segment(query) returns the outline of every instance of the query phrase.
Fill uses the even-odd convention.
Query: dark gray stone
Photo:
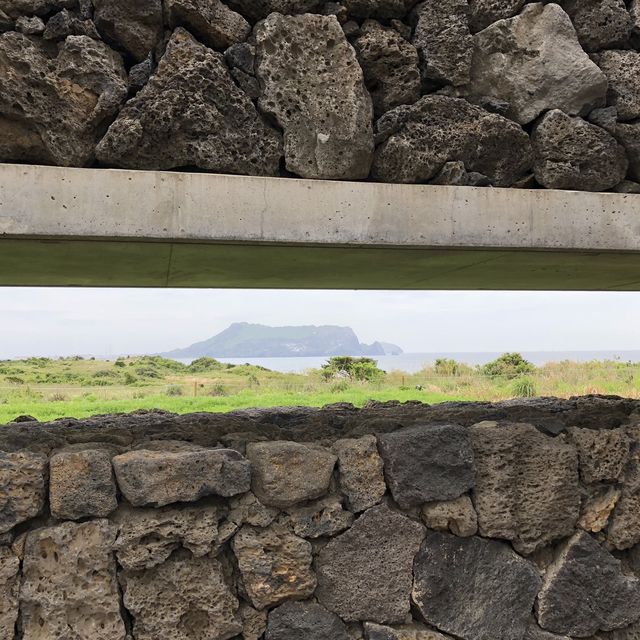
[[[83,19],[76,13],[63,9],[48,20],[43,35],[44,39],[60,41],[66,39],[69,35],[85,36],[99,40],[100,38],[93,22],[87,19]]]
[[[356,520],[351,529],[330,541],[320,552],[316,560],[318,583],[316,595],[320,603],[346,621],[367,620],[380,623],[402,623],[409,613],[413,561],[424,535],[424,529],[421,525],[382,504],[368,510]]]
[[[348,640],[347,630],[345,625],[339,617],[315,602],[286,602],[269,613],[265,640]]]
[[[594,59],[608,80],[607,105],[617,107],[618,119],[622,121],[629,121],[640,117],[640,53],[636,51],[630,51],[608,50],[595,55]]]
[[[358,18],[395,19],[405,17],[412,7],[416,4],[417,0],[344,0],[344,3],[348,10],[349,14]]]
[[[510,18],[517,14],[524,5],[525,0],[468,0],[469,10],[469,22],[471,29],[474,33],[483,29],[495,22],[502,19]]]
[[[519,556],[505,543],[473,537],[461,538],[445,533],[435,532],[428,534],[414,563],[413,601],[426,621],[441,630],[467,640],[511,640],[522,639],[529,624],[533,604],[542,581],[535,566]]]
[[[305,538],[316,538],[324,536],[334,536],[349,528],[353,521],[353,514],[343,508],[339,498],[335,497],[330,497],[315,502],[307,506],[290,510],[290,518],[295,534]]]
[[[561,0],[561,4],[570,17],[578,35],[579,41],[587,53],[606,49],[621,47],[627,43],[632,27],[631,17],[623,0]]]
[[[609,631],[626,627],[640,618],[640,579],[623,575],[620,561],[616,559],[585,532],[579,532],[567,541],[546,573],[543,586],[537,599],[537,616],[541,627],[552,632],[578,637],[587,637],[599,631]]]
[[[41,18],[37,16],[33,16],[29,17],[25,16],[21,16],[16,20],[15,27],[16,30],[26,35],[41,35],[45,29],[45,25]]]
[[[403,509],[433,501],[455,499],[470,489],[474,483],[473,453],[468,429],[461,426],[453,425],[432,425],[416,426],[391,433],[378,436],[378,446],[384,462],[384,470],[387,483],[394,499]]]
[[[255,22],[265,18],[272,13],[279,13],[284,15],[291,14],[301,14],[314,12],[320,8],[323,0],[229,0],[229,5],[234,9],[251,21]]]

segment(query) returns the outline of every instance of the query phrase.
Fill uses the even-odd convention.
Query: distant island
[[[169,358],[196,358],[204,356],[217,357],[276,357],[333,356],[337,355],[364,356],[396,355],[404,353],[399,346],[385,342],[361,343],[351,327],[329,326],[294,326],[276,327],[240,322],[231,324],[227,329],[208,339],[186,347],[159,354]]]

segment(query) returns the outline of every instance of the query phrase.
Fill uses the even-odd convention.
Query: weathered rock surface
[[[421,511],[422,520],[429,529],[444,531],[449,531],[457,536],[466,537],[477,534],[477,517],[471,500],[467,494],[453,500],[436,502],[429,502],[423,505]]]
[[[610,516],[621,496],[621,490],[615,487],[609,486],[606,486],[597,488],[583,503],[580,518],[578,525],[585,530],[593,533],[597,533],[605,529],[609,521]]]
[[[474,483],[473,453],[468,429],[458,425],[442,425],[418,426],[378,436],[379,450],[384,462],[384,471],[388,486],[394,499],[401,508],[407,508],[436,500],[450,500],[458,497],[470,489]]]
[[[610,522],[607,532],[607,542],[616,549],[626,549],[632,547],[640,542],[640,452],[636,444],[629,463],[624,473],[622,490],[621,495],[610,518]]]
[[[0,0],[0,10],[4,12],[9,16],[16,18],[25,14],[30,15],[34,14],[39,15],[45,15],[57,10],[64,8],[72,8],[77,2],[77,0]]]
[[[576,446],[578,451],[581,478],[585,483],[604,482],[614,482],[619,479],[629,456],[631,441],[625,428],[620,428],[600,431],[573,427],[567,431],[571,440]]]
[[[249,98],[233,81],[221,55],[196,42],[185,30],[178,28],[174,32],[155,73],[143,89],[127,103],[98,146],[97,155],[101,162],[126,168],[161,169],[189,166],[225,173],[242,173],[250,175],[272,175],[277,173],[281,154],[281,135],[263,121]]]
[[[608,80],[607,104],[616,107],[619,120],[626,121],[640,118],[640,53],[635,51],[625,51],[609,50],[597,54],[594,58]]]
[[[83,18],[76,13],[64,9],[48,19],[43,35],[44,40],[49,40],[64,41],[69,35],[84,36],[97,40],[101,39],[93,21]]]
[[[94,520],[79,524],[66,522],[58,526],[34,530],[27,535],[24,552],[22,585],[20,591],[20,613],[24,640],[67,640],[71,638],[82,640],[125,640],[126,633],[120,610],[115,561],[112,551],[116,530],[107,520]]]
[[[251,26],[243,16],[231,9],[220,0],[166,0],[164,6],[168,24],[173,28],[182,26],[186,28],[206,45],[216,49],[225,49],[234,44],[242,42],[247,38],[251,30]]]
[[[20,567],[20,560],[13,552],[10,547],[4,546],[0,546],[0,640],[14,640],[15,625],[18,617],[18,599],[20,583],[19,575]]]
[[[412,595],[413,600],[426,621],[441,630],[469,640],[512,640],[523,637],[529,622],[534,601],[542,581],[534,565],[523,559],[504,543],[476,538],[461,538],[445,533],[435,532],[428,534],[414,563],[415,580]]]
[[[625,576],[622,572],[620,563],[597,543],[588,533],[582,532],[576,534],[566,543],[546,573],[543,586],[538,596],[537,605],[538,621],[543,628],[553,632],[579,637],[589,636],[600,630],[607,631],[627,626],[640,618],[640,582],[639,578]]]
[[[560,109],[570,115],[584,115],[593,108],[605,105],[607,79],[581,47],[569,17],[558,4],[529,3],[518,16],[496,22],[474,36],[474,51],[470,83],[460,90],[465,96],[488,96],[508,102],[507,116],[522,124],[529,123],[545,110]]]
[[[305,540],[274,524],[267,528],[258,528],[247,525],[243,526],[233,539],[232,546],[237,559],[244,589],[252,605],[259,610],[279,604],[287,600],[301,600],[309,597],[316,588],[316,577],[311,568],[312,558],[311,544]]]
[[[192,640],[198,638],[226,640],[242,632],[242,625],[238,613],[239,603],[227,584],[221,563],[214,558],[204,558],[194,559],[186,553],[173,556],[163,563],[144,572],[125,571],[121,576],[124,604],[133,617],[133,634],[136,640],[157,640],[162,637],[174,640]]]
[[[427,181],[436,176],[446,162],[462,161],[467,170],[483,174],[496,186],[508,186],[525,174],[532,164],[532,157],[529,137],[517,124],[499,115],[488,112],[461,99],[438,95],[430,95],[422,98],[412,106],[401,106],[388,112],[377,121],[376,128],[380,143],[376,150],[373,168],[373,176],[383,181],[408,183]]]
[[[412,41],[419,53],[422,73],[424,78],[454,85],[463,85],[469,82],[473,49],[473,39],[469,29],[467,0],[444,0],[437,2],[426,0],[418,5],[414,10],[415,26]]]
[[[41,18],[37,16],[20,16],[16,21],[15,26],[15,30],[26,35],[41,35],[45,29],[45,25]]]
[[[402,623],[409,612],[413,561],[424,535],[423,526],[381,504],[368,510],[356,520],[351,529],[330,541],[319,553],[316,563],[318,578],[317,598],[320,603],[346,621],[366,620],[381,623]]]
[[[597,191],[609,190],[625,178],[628,164],[624,148],[606,131],[578,117],[570,117],[558,109],[548,111],[535,126],[532,138],[534,153],[534,173],[537,181],[546,188]]]
[[[3,71],[0,75],[0,162],[27,162],[73,166],[84,166],[93,160],[96,142],[102,127],[114,116],[127,94],[126,75],[121,57],[104,44],[84,36],[71,36],[58,48],[39,39],[25,36],[16,32],[0,34],[0,55]]]
[[[484,422],[470,427],[476,471],[476,483],[473,492],[473,501],[478,517],[479,531],[482,536],[511,540],[517,551],[529,553],[555,540],[572,534],[579,515],[580,501],[578,482],[578,456],[574,446],[544,435],[530,424],[501,424],[493,422]]]
[[[288,602],[269,612],[268,623],[265,636],[265,640],[302,640],[348,640],[347,629],[341,619],[336,615],[315,602]]]
[[[384,478],[384,465],[377,448],[377,438],[372,435],[367,435],[357,439],[342,439],[335,442],[333,449],[338,456],[339,478],[340,489],[345,496],[349,507],[354,513],[359,513],[379,503],[386,492],[386,486]]]
[[[500,20],[512,17],[518,13],[525,3],[525,0],[468,0],[469,10],[469,22],[471,29],[474,33],[487,27],[491,24]]]
[[[353,514],[343,508],[340,499],[334,496],[322,499],[304,507],[290,509],[290,520],[295,534],[305,538],[316,538],[324,536],[334,536],[349,528],[353,521]]]
[[[449,640],[449,637],[419,624],[404,625],[397,627],[392,627],[365,622],[364,627],[364,631],[366,640]]]
[[[263,635],[266,629],[267,623],[267,611],[259,611],[244,602],[241,602],[239,612],[242,622],[243,627],[242,636],[242,640],[259,640],[264,637]]]
[[[216,540],[218,532],[218,522],[222,516],[220,508],[215,505],[188,505],[155,509],[134,509],[123,504],[112,516],[118,532],[114,545],[119,564],[126,569],[137,570],[148,569],[164,562],[173,552],[181,547],[188,549],[196,557],[201,557],[210,552]]]
[[[626,150],[629,163],[629,174],[635,181],[640,181],[640,122],[636,121],[631,123],[618,123],[613,130],[613,135]]]
[[[260,442],[247,445],[247,456],[252,466],[252,491],[264,505],[282,508],[290,507],[298,503],[320,497],[327,492],[337,458],[328,450],[291,442]]]
[[[312,13],[319,9],[323,0],[230,0],[229,5],[248,19],[254,22],[265,18],[272,13],[289,14],[297,14]]]
[[[369,173],[373,153],[372,114],[371,99],[365,87],[363,73],[336,17],[307,14],[300,16],[285,16],[272,13],[267,19],[257,25],[253,34],[256,44],[256,75],[263,91],[258,103],[262,110],[274,117],[284,132],[284,150],[286,167],[290,171],[305,178],[346,179],[365,178]]]
[[[570,17],[575,28],[580,43],[586,52],[594,52],[602,49],[622,47],[627,43],[632,26],[631,17],[623,0],[563,0],[559,3],[563,7]]]
[[[113,466],[120,490],[132,506],[150,505],[161,506],[176,502],[192,502],[209,495],[231,496],[249,491],[251,473],[249,463],[237,451],[226,449],[201,449],[181,451],[155,451],[143,449],[135,451],[131,451],[113,458]]]
[[[114,481],[110,454],[104,450],[62,451],[50,459],[50,481],[49,492],[51,513],[55,518],[75,520],[88,516],[105,517],[117,508],[116,486]]]
[[[277,509],[263,505],[252,492],[248,492],[230,499],[230,511],[228,515],[228,520],[238,525],[247,524],[260,527],[266,527],[274,521],[279,512]]]
[[[7,453],[0,451],[0,534],[8,531],[16,525],[26,521],[38,515],[45,505],[46,487],[47,459],[42,455],[29,452]]]
[[[420,98],[420,73],[418,67],[418,54],[416,48],[392,28],[385,27],[372,20],[366,20],[362,27],[361,34],[353,43],[359,63],[363,71],[365,84],[372,98],[375,117],[379,117],[385,112],[401,104],[411,104]]]

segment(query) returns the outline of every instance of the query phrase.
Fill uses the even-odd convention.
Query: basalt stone
[[[262,638],[267,626],[267,612],[256,610],[245,602],[241,602],[239,612],[242,622],[243,627],[242,636],[242,640],[259,640]]]
[[[580,518],[578,522],[578,526],[585,530],[593,533],[597,533],[605,529],[609,521],[611,515],[621,496],[621,490],[617,487],[605,485],[592,489],[583,500]]]
[[[537,181],[546,188],[593,191],[602,191],[612,188],[625,177],[629,165],[624,149],[613,136],[601,128],[577,117],[570,117],[558,109],[548,111],[535,126],[532,136],[532,141],[534,152],[534,173]]]
[[[59,46],[14,32],[0,34],[0,54],[5,72],[0,74],[0,161],[83,166],[93,161],[96,142],[103,128],[116,113],[127,94],[126,75],[121,57],[103,43],[84,36],[70,36]]]
[[[300,16],[287,16],[273,14],[257,25],[253,34],[256,44],[256,75],[263,91],[258,104],[264,112],[270,114],[284,131],[284,149],[286,169],[302,177],[332,179],[355,179],[368,177],[373,152],[372,115],[371,99],[365,87],[363,73],[336,17],[307,14]]]
[[[129,0],[93,0],[95,10],[94,17],[95,24],[105,40],[129,53],[136,61],[142,61],[161,39],[163,31],[163,21],[161,0],[137,0],[133,3]]]
[[[0,0],[0,9],[10,17],[17,18],[23,15],[38,15],[43,16],[64,8],[72,8],[77,4],[77,0]]]
[[[103,517],[108,515],[117,508],[116,487],[113,476],[110,453],[102,450],[77,451],[61,452],[53,456],[50,461],[50,483],[49,492],[51,513],[55,518],[75,520],[90,516]]]
[[[632,0],[629,9],[630,14],[632,23],[631,36],[631,42],[637,50],[640,46],[640,0]]]
[[[527,5],[518,16],[496,22],[474,36],[474,51],[470,83],[459,90],[466,96],[488,96],[508,102],[507,116],[522,124],[529,123],[545,110],[559,109],[570,115],[582,115],[606,103],[607,77],[582,49],[569,17],[558,4],[533,3]]]
[[[415,26],[412,41],[419,53],[421,70],[424,78],[454,85],[463,85],[469,82],[473,48],[473,39],[469,29],[467,0],[444,0],[437,2],[427,0],[416,6],[414,13]]]
[[[416,623],[394,627],[365,622],[364,626],[365,640],[451,640],[450,637]]]
[[[208,557],[195,559],[185,552],[176,554],[163,563],[143,572],[125,571],[121,574],[124,605],[133,617],[133,636],[138,640],[157,640],[162,637],[174,640],[192,640],[198,638],[225,640],[236,636],[242,632],[242,624],[238,614],[239,603],[227,583],[222,565],[217,559]]]
[[[336,456],[326,449],[285,441],[251,443],[247,445],[247,456],[252,466],[252,490],[261,502],[266,505],[281,508],[287,508],[304,501],[322,497],[328,490],[336,460]]]
[[[8,546],[0,546],[0,640],[14,640],[15,627],[19,610],[18,601],[20,582],[19,574],[20,568],[20,560]]]
[[[474,483],[473,453],[468,429],[459,425],[420,425],[378,436],[378,446],[383,459],[385,476],[393,498],[403,509],[436,500],[450,500],[458,497],[470,489]]]
[[[608,80],[607,105],[616,106],[619,120],[626,121],[640,118],[640,53],[635,51],[626,51],[610,50],[597,54],[593,57],[604,74]]]
[[[203,43],[215,49],[225,49],[234,44],[244,41],[248,36],[251,30],[251,26],[243,16],[231,9],[220,0],[166,0],[164,6],[167,23],[173,28],[179,26],[185,27]]]
[[[45,29],[45,25],[41,18],[37,16],[20,16],[16,21],[15,26],[15,30],[26,35],[41,35]]]
[[[266,527],[272,523],[276,518],[279,512],[277,509],[263,505],[252,492],[248,492],[241,495],[231,498],[229,502],[230,511],[228,515],[228,520],[238,525],[247,524],[260,527]]]
[[[640,183],[628,180],[623,180],[617,185],[612,189],[613,192],[625,194],[640,194]]]
[[[339,617],[315,602],[286,602],[269,613],[265,640],[299,640],[303,638],[307,640],[349,640],[345,625]]]
[[[640,451],[634,446],[634,451],[624,474],[621,495],[610,518],[610,522],[607,532],[607,542],[616,549],[629,549],[640,542]]]
[[[349,528],[353,521],[353,514],[344,509],[339,498],[335,497],[328,497],[306,506],[289,510],[290,520],[295,534],[305,538],[316,538],[326,536],[334,536]]]
[[[281,135],[264,122],[250,99],[233,81],[221,55],[196,42],[185,30],[179,28],[174,31],[156,72],[142,90],[127,103],[98,146],[97,153],[101,162],[126,168],[159,169],[192,166],[217,172],[254,175],[272,175],[277,174],[281,153]]]
[[[539,573],[534,565],[520,557],[506,543],[474,537],[460,538],[446,533],[434,532],[427,535],[414,564],[415,577],[412,598],[425,621],[443,631],[468,640],[511,640],[523,638],[529,622],[534,601],[541,584]]]
[[[491,24],[500,20],[512,17],[518,13],[525,3],[525,0],[468,0],[469,10],[469,24],[471,29],[474,33],[487,27]]]
[[[422,520],[429,529],[444,531],[449,531],[457,536],[466,537],[477,534],[477,517],[471,500],[467,494],[453,500],[437,502],[429,502],[423,505],[421,511]]]
[[[357,439],[342,439],[335,442],[332,449],[337,453],[338,459],[340,489],[345,496],[349,507],[353,512],[358,513],[378,504],[382,499],[386,491],[386,486],[383,473],[384,465],[377,448],[377,441],[374,435],[367,435]]]
[[[25,452],[8,453],[0,451],[0,534],[7,532],[15,526],[36,516],[41,512],[45,504],[46,488],[47,458],[42,455],[25,451]]]
[[[120,490],[129,503],[135,506],[153,505],[161,506],[176,502],[192,502],[209,495],[218,495],[227,497],[248,491],[250,486],[250,465],[237,451],[226,449],[203,449],[180,451],[156,451],[143,449],[128,452],[113,458],[113,465]]]
[[[260,528],[244,525],[232,540],[232,547],[237,560],[244,590],[251,604],[258,610],[277,605],[287,600],[302,600],[311,596],[316,588],[316,576],[311,568],[312,560],[312,549],[310,543],[276,524],[266,528]]]
[[[380,181],[405,183],[425,182],[435,177],[447,162],[462,161],[467,171],[483,174],[496,186],[508,186],[524,175],[532,165],[532,155],[529,137],[517,124],[506,118],[486,111],[462,99],[439,95],[429,95],[410,106],[400,106],[384,114],[376,123],[377,137],[380,143],[376,150],[372,175]]]
[[[627,43],[632,26],[631,17],[623,0],[563,0],[559,3],[563,7],[570,17],[578,35],[579,42],[587,52],[593,52],[605,49],[621,47]]]
[[[378,505],[368,510],[356,520],[351,529],[330,541],[320,552],[316,560],[318,579],[317,598],[320,603],[346,621],[366,620],[382,624],[403,622],[409,613],[412,576],[412,564],[424,535],[424,529],[421,525],[384,505]]]
[[[228,5],[253,22],[263,19],[273,13],[277,13],[285,15],[290,14],[299,14],[312,13],[318,10],[323,0],[230,0]]]
[[[467,172],[463,162],[459,161],[454,161],[445,163],[439,172],[428,184],[459,186],[491,186],[491,180],[486,176],[477,172]]]
[[[618,141],[625,148],[629,162],[629,171],[630,177],[636,181],[640,181],[640,121],[628,123],[617,123],[613,131],[613,135]]]
[[[485,422],[470,427],[476,472],[476,481],[473,493],[473,501],[478,517],[479,532],[482,536],[510,540],[518,552],[530,553],[551,542],[572,534],[579,516],[580,502],[578,464],[578,457],[576,447],[558,438],[547,437],[530,424]]]
[[[548,632],[540,628],[537,624],[534,622],[530,624],[525,633],[523,640],[572,640],[566,636],[562,636]],[[594,638],[589,640],[596,640]]]
[[[147,84],[155,68],[155,65],[151,53],[146,59],[130,68],[128,77],[129,81],[129,91],[130,95],[135,95]]]
[[[629,456],[631,441],[625,428],[602,430],[585,429],[571,426],[568,431],[569,437],[575,444],[578,450],[581,478],[585,483],[604,482],[614,482],[619,479]]]
[[[360,18],[392,19],[396,19],[405,17],[417,2],[417,0],[344,0],[344,3],[350,15]]]
[[[81,18],[77,13],[63,9],[48,20],[43,35],[44,39],[61,41],[66,39],[69,35],[86,36],[97,40],[101,39],[94,24],[91,20]]]
[[[418,55],[415,47],[401,36],[396,30],[383,26],[372,20],[366,20],[361,30],[361,34],[353,43],[359,63],[363,70],[365,82],[373,101],[374,114],[378,117],[390,109],[402,104],[411,104],[420,98],[420,75],[418,67]]]
[[[176,550],[182,547],[188,549],[196,558],[204,556],[211,551],[218,534],[218,523],[224,513],[217,505],[184,505],[173,507],[142,509],[121,505],[113,515],[112,520],[117,527],[118,533],[114,545],[119,564],[125,569],[138,570],[148,569],[162,563]]]
[[[542,628],[553,632],[578,637],[587,637],[599,631],[608,631],[626,627],[640,618],[640,579],[623,574],[620,562],[604,549],[587,533],[579,532],[566,542],[545,574],[544,583],[537,600],[537,617]]]
[[[79,524],[69,522],[53,527],[38,529],[27,534],[24,552],[22,585],[20,591],[20,611],[23,640],[68,640],[72,638],[98,640],[125,640],[126,630],[121,615],[115,561],[112,551],[116,530],[107,520],[93,520]]]

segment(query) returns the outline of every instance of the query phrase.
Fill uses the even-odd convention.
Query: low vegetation
[[[582,363],[564,361],[536,367],[516,353],[510,353],[480,367],[475,367],[450,359],[439,359],[415,373],[381,370],[373,358],[333,357],[321,368],[299,373],[280,373],[249,364],[230,365],[208,357],[196,359],[190,365],[157,356],[127,357],[109,361],[75,357],[55,359],[35,358],[0,362],[0,425],[24,413],[45,421],[68,416],[79,418],[97,414],[157,408],[180,413],[200,411],[222,411],[259,406],[300,405],[319,406],[335,402],[350,402],[359,407],[371,400],[417,400],[430,403],[452,400],[494,400],[541,395],[567,396],[591,393],[617,394],[629,397],[640,397],[640,363],[613,361],[597,361]]]

